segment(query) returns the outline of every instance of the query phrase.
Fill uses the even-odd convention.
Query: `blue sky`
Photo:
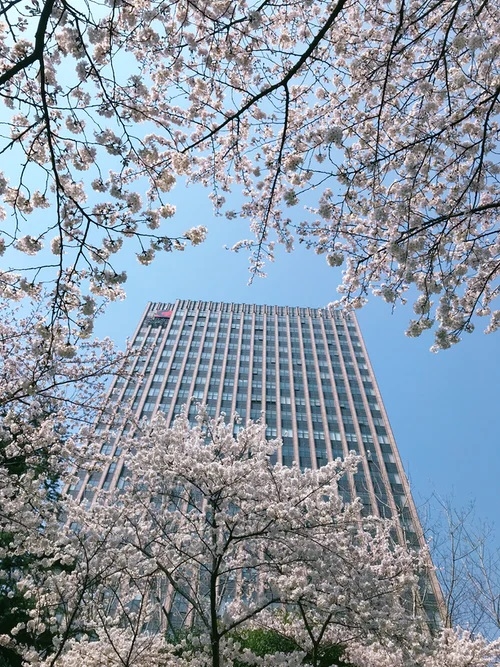
[[[401,307],[392,312],[391,306],[375,298],[357,315],[417,505],[421,505],[434,493],[443,498],[453,497],[454,506],[461,507],[475,501],[477,515],[494,525],[494,533],[500,543],[498,476],[500,469],[500,414],[497,384],[500,373],[500,335],[485,336],[480,329],[449,350],[434,354],[428,351],[433,341],[431,332],[417,340],[405,337],[404,332],[412,309]],[[300,246],[292,255],[280,251],[275,263],[269,265],[267,279],[257,279],[249,286],[247,253],[236,254],[224,249],[223,245],[250,236],[245,221],[228,221],[214,217],[203,192],[192,189],[178,194],[179,211],[172,225],[175,231],[204,223],[209,229],[208,239],[203,245],[181,252],[159,255],[150,267],[141,267],[132,255],[124,258],[129,275],[126,301],[112,304],[96,326],[97,335],[111,337],[120,347],[133,332],[148,301],[172,301],[176,298],[321,307],[336,299],[340,270],[328,267],[324,259]]]

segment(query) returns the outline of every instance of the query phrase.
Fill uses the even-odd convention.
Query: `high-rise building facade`
[[[340,480],[345,499],[359,497],[367,514],[397,518],[398,537],[414,547],[424,546],[422,530],[390,426],[356,319],[329,309],[255,305],[178,300],[174,303],[150,303],[131,341],[136,352],[131,379],[116,378],[111,389],[111,401],[117,405],[130,404],[137,417],[149,418],[159,410],[171,421],[187,404],[190,416],[196,413],[198,404],[204,404],[211,415],[226,413],[230,419],[236,412],[243,422],[264,416],[269,438],[279,438],[282,443],[276,456],[285,466],[296,462],[303,468],[315,468],[353,451],[363,456],[357,472]],[[91,497],[96,488],[121,487],[124,477],[120,456],[120,430],[105,446],[105,453],[114,455],[113,463],[101,472],[95,472],[72,490],[78,498]],[[439,590],[432,575],[423,594],[428,612],[438,611]]]

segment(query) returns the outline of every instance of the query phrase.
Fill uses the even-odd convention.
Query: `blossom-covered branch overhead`
[[[85,279],[94,293],[116,296],[125,277],[113,257],[127,238],[136,239],[138,260],[148,264],[157,252],[200,242],[207,232],[203,227],[171,238],[163,221],[176,212],[167,195],[179,179],[208,186],[216,209],[231,218],[248,217],[254,237],[235,246],[252,249],[252,271],[259,275],[277,240],[291,250],[298,240],[323,255],[330,266],[344,266],[339,304],[361,305],[370,291],[393,303],[413,296],[415,316],[407,331],[412,337],[435,325],[437,347],[447,347],[472,328],[475,316],[486,316],[488,332],[499,327],[500,311],[494,310],[499,273],[498,192],[499,3],[452,0],[386,3],[379,0],[280,2],[216,0],[72,3],[64,0],[48,0],[44,4],[12,2],[3,11],[0,90],[8,112],[3,123],[2,154],[15,155],[19,165],[1,180],[6,219],[2,244],[36,256],[44,245],[52,246],[60,310],[75,284]],[[25,223],[29,215],[46,208],[35,231]],[[1,276],[9,291],[21,285],[9,274]]]

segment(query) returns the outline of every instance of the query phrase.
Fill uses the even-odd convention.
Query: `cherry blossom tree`
[[[115,354],[109,341],[82,341],[78,351],[68,341],[69,332],[61,326],[51,328],[43,316],[43,302],[39,311],[14,310],[6,301],[0,307],[0,524],[0,657],[12,665],[21,665],[22,656],[42,654],[51,648],[57,637],[63,636],[63,608],[50,603],[52,586],[66,578],[74,565],[62,521],[67,510],[61,487],[80,463],[87,466],[90,449],[87,442],[97,410],[102,411],[102,399],[107,377],[119,371],[125,355]],[[87,443],[85,458],[81,459],[80,444]]]
[[[315,531],[311,544],[294,545],[293,549],[304,555],[300,567],[294,562],[293,573],[285,563],[280,567],[279,586],[283,592],[282,599],[286,600],[286,613],[270,615],[265,626],[293,639],[308,656],[312,666],[319,667],[324,663],[324,656],[334,647],[355,645],[396,647],[408,659],[419,644],[419,635],[428,633],[428,623],[417,595],[418,574],[424,571],[426,563],[425,553],[413,553],[404,546],[395,544],[391,536],[392,524],[372,518],[354,529],[351,521],[343,525],[336,520],[336,526],[341,531],[326,528],[322,533]]]
[[[163,222],[176,212],[167,195],[179,180],[207,185],[217,211],[250,220],[252,236],[235,247],[252,249],[252,271],[259,275],[277,240],[290,251],[296,241],[304,242],[334,266],[344,266],[340,303],[358,307],[371,291],[392,304],[411,297],[416,315],[406,332],[413,337],[435,325],[437,347],[447,347],[473,328],[475,315],[488,318],[487,332],[500,324],[500,311],[493,309],[498,289],[498,35],[499,3],[451,0],[397,3],[313,0],[297,2],[258,0],[150,0],[136,4],[91,0],[83,5],[65,0],[15,0],[2,7],[0,88],[4,104],[1,151],[18,165],[0,180],[6,220],[0,248],[13,247],[28,255],[38,255],[24,283],[10,271],[3,272],[2,287],[9,293],[25,289],[47,272],[55,279],[55,315],[85,307],[77,289],[117,297],[127,276],[112,257],[129,237],[136,239],[138,260],[148,264],[157,252],[202,242],[207,229],[199,227],[173,238]],[[40,251],[46,244],[53,259]],[[243,196],[232,200],[231,189]]]
[[[359,505],[344,506],[337,493],[336,483],[343,472],[354,468],[354,460],[326,466],[316,473],[270,464],[269,458],[276,445],[265,440],[265,428],[260,424],[250,424],[233,438],[232,427],[221,420],[208,420],[201,413],[198,426],[192,430],[185,416],[177,420],[172,429],[167,428],[165,420],[160,416],[147,426],[142,436],[131,439],[126,465],[130,475],[127,488],[119,498],[125,522],[126,534],[123,547],[134,548],[142,557],[141,571],[153,571],[166,582],[164,606],[165,622],[175,636],[178,630],[195,628],[209,648],[208,663],[216,667],[227,662],[227,656],[237,648],[230,635],[236,630],[283,600],[276,572],[287,564],[292,568],[302,556],[297,549],[301,532],[310,537],[316,528],[316,537],[333,527],[332,515],[336,516],[339,534],[360,517]]]
[[[449,666],[488,665],[499,656],[499,645],[452,631],[432,637],[414,596],[420,571],[427,563],[426,554],[413,552],[393,542],[390,521],[362,516],[360,503],[344,504],[336,491],[339,478],[355,470],[356,458],[335,462],[313,472],[269,463],[274,444],[266,441],[262,424],[250,424],[233,437],[231,426],[201,415],[194,429],[182,415],[170,429],[161,415],[141,426],[124,446],[124,483],[119,490],[97,492],[90,506],[74,506],[68,512],[77,528],[73,533],[73,555],[83,548],[86,558],[74,556],[74,568],[50,590],[60,596],[56,607],[71,610],[72,636],[64,625],[68,640],[43,662],[44,667],[105,664],[140,667],[150,664],[202,667],[226,665],[319,665],[332,647],[342,647],[346,660],[356,666],[437,666],[448,645]],[[265,627],[290,638],[297,650],[260,657],[239,640],[242,631]]]
[[[355,470],[356,458],[334,462],[314,472],[270,464],[273,444],[266,441],[264,426],[251,423],[233,438],[232,427],[201,415],[194,429],[182,415],[170,429],[160,415],[152,423],[140,425],[124,445],[124,482],[113,491],[98,491],[90,503],[79,504],[59,489],[57,501],[49,503],[42,486],[43,478],[10,473],[10,488],[22,493],[2,492],[2,526],[15,534],[15,520],[23,527],[10,548],[37,556],[30,568],[17,570],[16,589],[30,602],[26,618],[0,636],[1,645],[20,654],[26,662],[51,667],[119,666],[210,667],[217,665],[320,665],[329,648],[342,646],[342,660],[357,667],[490,667],[500,661],[500,644],[457,630],[428,632],[418,605],[412,605],[420,569],[428,563],[425,555],[394,544],[390,521],[362,516],[359,502],[344,504],[336,491],[339,478]],[[244,630],[267,627],[290,638],[298,650],[259,656],[238,640]],[[72,462],[89,459],[91,469],[110,463],[105,456],[96,454],[97,437],[85,430],[76,447],[63,443]],[[52,452],[55,435],[45,432]]]

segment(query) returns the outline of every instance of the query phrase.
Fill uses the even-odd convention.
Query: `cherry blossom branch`
[[[46,40],[46,33],[49,19],[55,4],[56,0],[45,0],[38,24],[35,34],[35,42],[33,50],[29,55],[19,61],[1,74],[0,75],[0,86],[2,86],[13,78],[17,74],[36,62],[40,62],[43,58]],[[4,10],[6,12],[18,3],[12,2],[9,7]]]

